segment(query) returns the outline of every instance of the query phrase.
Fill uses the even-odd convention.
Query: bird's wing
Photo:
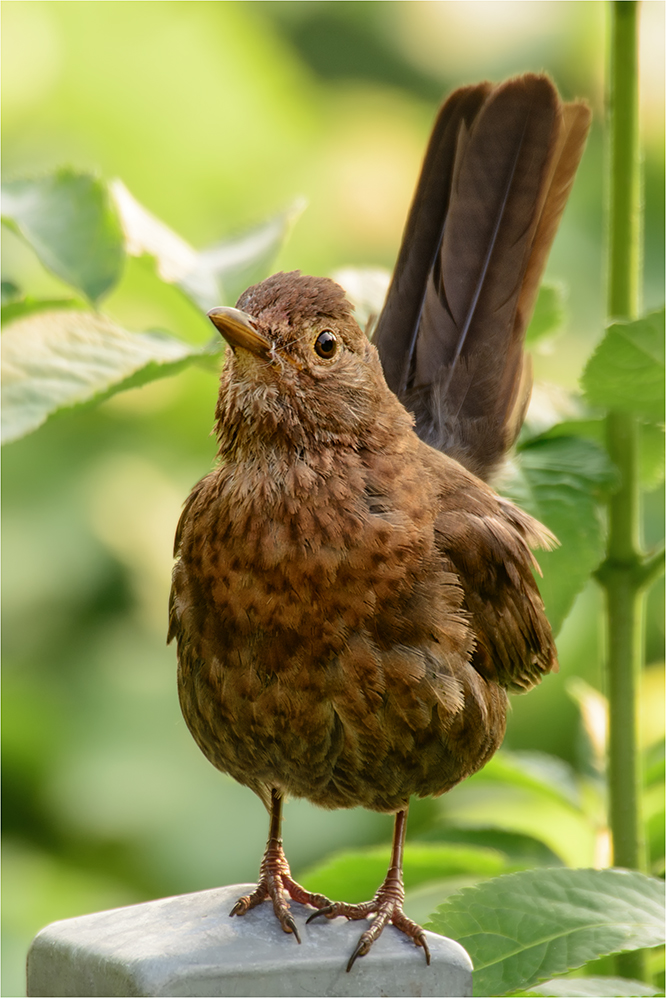
[[[590,121],[590,111],[584,103],[563,104],[548,77],[528,74],[493,88],[489,83],[456,91],[443,105],[434,129],[405,230],[397,265],[374,337],[389,386],[416,416],[416,428],[420,438],[454,457],[479,476],[487,479],[515,439],[521,425],[531,386],[531,374],[523,359],[523,342],[545,263],[580,160]]]
[[[551,631],[533,573],[538,566],[531,552],[534,547],[550,548],[557,543],[552,534],[536,520],[489,489],[482,490],[463,470],[449,467],[443,486],[443,494],[435,524],[435,540],[445,567],[456,574],[464,594],[464,607],[470,618],[470,628],[476,639],[471,662],[480,674],[516,692],[527,690],[540,681],[544,673],[557,669],[556,652]]]

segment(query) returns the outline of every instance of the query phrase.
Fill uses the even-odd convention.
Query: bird
[[[238,899],[230,914],[240,917],[267,900],[284,931],[301,940],[289,900],[313,907],[311,917],[370,919],[346,965],[348,972],[390,923],[408,936],[431,962],[425,931],[404,913],[403,854],[410,797],[440,796],[480,769],[500,746],[505,732],[508,691],[525,692],[558,666],[555,645],[535,578],[534,549],[557,543],[550,530],[495,491],[491,483],[520,429],[532,386],[523,347],[542,272],[583,151],[591,114],[584,101],[564,103],[545,74],[525,74],[497,84],[486,82],[459,88],[443,104],[436,118],[385,303],[371,340],[359,326],[343,289],[329,278],[282,271],[243,292],[234,308],[220,305],[207,314],[227,344],[215,414],[219,464],[191,489],[176,531],[168,639],[177,643],[179,699],[186,725],[211,764],[257,794],[269,811],[269,835],[255,891]],[[391,859],[385,880],[369,902],[350,905],[306,890],[293,879],[281,840],[282,803],[290,796],[327,809],[361,807],[395,815]]]

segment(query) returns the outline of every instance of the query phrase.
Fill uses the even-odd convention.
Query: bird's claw
[[[350,972],[357,957],[366,955],[370,948],[373,940],[368,940],[366,937],[367,933],[363,933],[359,939],[355,948],[347,964],[346,971]]]
[[[306,924],[309,924],[318,917],[323,916],[329,919],[333,919],[345,913],[340,910],[341,904],[339,903],[329,903],[325,906],[320,908],[311,914],[306,920]]]
[[[284,918],[280,918],[280,923],[284,931],[293,933],[298,943],[300,944],[301,940],[299,932],[293,917],[289,914],[285,914]]]
[[[349,972],[357,958],[366,955],[387,924],[391,923],[414,941],[415,945],[423,948],[426,961],[430,965],[430,953],[425,932],[419,925],[404,915],[401,898],[383,894],[381,890],[372,901],[361,904],[347,904],[340,902],[335,902],[321,908],[310,915],[306,924],[321,916],[331,919],[340,916],[345,917],[350,920],[360,920],[374,914],[374,919],[371,925],[360,937],[347,965],[347,972]]]
[[[236,915],[244,915],[249,908],[249,896],[244,896],[237,900],[229,914],[229,917],[232,917]]]
[[[300,945],[301,940],[298,928],[289,908],[289,898],[305,905],[310,905],[320,908],[332,907],[332,902],[325,896],[308,892],[292,878],[289,867],[280,842],[270,841],[261,866],[259,883],[253,892],[238,899],[230,912],[230,916],[242,916],[265,900],[271,900],[274,912],[284,932],[293,934]]]

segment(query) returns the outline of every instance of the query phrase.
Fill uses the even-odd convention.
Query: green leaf
[[[648,423],[640,423],[639,428],[639,467],[641,487],[648,491],[654,489],[664,481],[665,469],[664,427]]]
[[[634,871],[542,869],[506,875],[464,890],[439,907],[427,928],[456,939],[470,953],[474,966],[474,995],[493,996],[528,989],[539,981],[568,972],[604,955],[660,945],[664,942],[664,883]]]
[[[247,287],[258,282],[268,275],[274,260],[285,241],[295,221],[305,208],[304,199],[297,199],[289,208],[263,223],[234,238],[220,242],[198,253],[198,264],[196,272],[181,283],[181,287],[203,308],[207,310],[224,299],[234,302]],[[199,300],[195,293],[202,277],[210,278],[217,288],[217,300],[209,305],[211,299],[204,296]]]
[[[522,833],[495,828],[472,828],[450,823],[447,819],[447,813],[440,810],[440,818],[439,823],[430,828],[424,836],[419,836],[419,841],[472,845],[493,849],[507,857],[507,872],[514,872],[521,869],[531,869],[537,866],[558,866],[558,857],[540,840]]]
[[[157,332],[131,333],[100,315],[82,311],[56,310],[26,317],[12,323],[1,338],[2,356],[2,443],[15,440],[34,430],[52,414],[62,409],[101,400],[121,390],[140,385],[175,372],[203,355],[202,351],[165,334]]]
[[[565,300],[566,296],[564,286],[560,284],[543,283],[540,287],[532,318],[526,333],[526,346],[530,348],[541,339],[558,331],[563,326],[566,317]]]
[[[543,384],[537,383],[534,387],[532,396],[535,406],[531,402],[519,439],[519,446],[523,446],[538,436],[552,438],[577,436],[597,442],[601,447],[605,445],[606,424],[604,418],[572,418],[584,405],[583,401],[575,395],[569,395],[556,387],[553,393],[547,385],[544,401]],[[663,482],[665,469],[664,427],[651,423],[640,422],[638,427],[639,433],[639,472],[641,488],[650,491]]]
[[[20,300],[22,296],[22,292],[19,286],[14,281],[2,279],[1,284],[1,303],[3,308],[13,302]]]
[[[64,281],[83,293],[90,302],[95,303],[116,284],[121,274],[124,259],[123,238],[119,220],[104,183],[90,174],[78,173],[70,169],[62,169],[46,177],[10,181],[2,186],[3,221],[21,235],[34,251],[44,266]]]
[[[566,682],[565,686],[567,694],[578,706],[583,736],[579,750],[582,766],[596,775],[604,776],[606,771],[608,716],[608,702],[605,696],[578,676],[572,676]]]
[[[537,791],[552,797],[556,800],[579,807],[580,803],[580,793],[572,767],[560,758],[546,753],[525,751],[517,752],[503,750],[495,755],[484,767],[485,777],[502,783]]]
[[[58,309],[78,309],[84,307],[82,300],[70,298],[48,299],[38,299],[27,296],[11,302],[2,306],[1,313],[1,320],[3,328],[8,324],[18,319],[34,313]]]
[[[513,468],[509,468],[500,490],[551,529],[560,542],[560,546],[551,552],[537,551],[537,559],[543,573],[539,586],[553,631],[557,633],[575,598],[585,585],[591,572],[600,564],[604,554],[604,535],[599,510],[599,498],[614,485],[615,474],[604,450],[592,441],[577,437],[537,439],[520,449]]]
[[[666,752],[666,745],[663,739],[653,744],[646,752],[643,767],[644,783],[646,787],[653,786],[659,782],[663,782],[666,775],[666,760],[664,756]]]
[[[590,786],[581,796],[572,769],[560,759],[539,753],[510,753],[503,750],[491,759],[481,771],[470,778],[441,800],[442,823],[447,827],[480,828],[494,828],[530,836],[543,842],[563,863],[573,866],[591,864],[594,860],[597,833],[595,825],[585,808],[595,804]]]
[[[147,254],[155,259],[158,274],[165,282],[175,284],[202,310],[207,311],[217,305],[233,303],[248,286],[267,276],[271,264],[287,237],[293,223],[304,208],[304,201],[299,199],[285,211],[236,237],[216,244],[202,251],[196,250],[140,204],[120,181],[116,180],[111,185],[111,192],[121,217],[127,252],[134,256]]]
[[[633,996],[657,996],[659,992],[646,983],[625,978],[588,976],[582,977],[550,980],[528,991],[520,993],[520,998],[566,998],[631,998]]]
[[[335,898],[343,897],[346,902],[355,903],[371,899],[386,876],[390,859],[390,846],[361,850],[347,851],[336,854],[300,875],[299,880],[308,889]],[[507,868],[506,857],[494,850],[480,847],[418,843],[408,843],[405,850],[404,877],[405,889],[410,890],[426,882],[467,874],[485,877],[495,877]]]
[[[578,426],[587,424],[587,408],[581,397],[557,385],[544,382],[536,382],[533,387],[529,405],[520,434],[519,447],[524,446],[533,439],[542,435],[554,433],[554,427],[561,427],[559,435],[580,435],[574,430],[567,433],[567,427],[571,425]]]
[[[588,362],[582,376],[582,385],[590,402],[608,409],[630,412],[648,421],[660,423],[664,421],[664,377],[665,371],[664,354],[664,308],[631,323],[616,322],[608,328],[605,336]]]

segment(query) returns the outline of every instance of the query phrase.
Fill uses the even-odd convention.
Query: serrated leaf
[[[373,897],[386,875],[390,860],[390,846],[362,850],[346,851],[332,856],[299,876],[300,882],[308,889],[353,903],[363,902]],[[405,889],[410,890],[426,882],[467,874],[485,877],[494,877],[507,868],[506,856],[494,850],[480,847],[418,843],[408,843],[405,850],[404,877]]]
[[[664,884],[634,871],[542,869],[506,875],[462,891],[440,906],[426,927],[455,939],[470,953],[474,966],[474,996],[494,996],[529,989],[539,981],[577,969],[591,960],[613,953],[661,945],[664,941]]]
[[[616,998],[638,998],[655,996],[659,994],[657,990],[644,982],[614,977],[587,976],[569,979],[558,979],[547,981],[533,989],[520,993],[520,998],[568,998]]]
[[[664,331],[664,308],[631,323],[615,322],[608,328],[605,336],[589,360],[582,376],[581,383],[590,402],[608,409],[632,413],[648,421],[660,423],[664,421],[664,376],[665,372]]]
[[[585,407],[583,401],[576,396],[565,394],[561,405],[558,401],[558,391],[556,386],[553,406],[548,398],[544,406],[542,397],[537,396],[536,408],[533,413],[531,403],[519,439],[519,448],[538,436],[546,436],[552,439],[565,436],[576,436],[594,441],[603,447],[605,443],[606,431],[605,420],[601,418],[571,418],[577,406]],[[657,487],[664,479],[665,466],[664,427],[655,424],[642,422],[638,425],[639,437],[639,480],[642,489],[649,491]],[[561,422],[554,419],[551,426],[547,427],[548,421],[559,415]],[[537,383],[534,388],[533,395],[539,390],[541,386]]]
[[[564,324],[566,316],[565,300],[566,296],[563,285],[552,283],[543,283],[540,287],[532,318],[527,330],[525,342],[527,347],[531,348],[540,340],[559,331]]]
[[[614,485],[615,474],[604,450],[592,441],[577,437],[560,437],[535,440],[520,450],[512,467],[508,468],[500,487],[502,492],[550,528],[559,540],[561,546],[550,552],[537,551],[537,559],[543,573],[539,586],[553,631],[557,633],[573,602],[604,555],[604,534],[599,512],[599,497]]]
[[[102,316],[84,311],[56,310],[19,319],[8,327],[1,339],[2,355],[2,443],[15,440],[34,430],[55,412],[105,398],[123,389],[140,385],[175,372],[202,355],[200,350],[163,333],[155,332],[131,333]]]
[[[305,206],[303,200],[299,199],[285,211],[234,238],[220,242],[202,251],[197,251],[139,203],[118,179],[109,186],[120,214],[128,253],[135,256],[147,254],[155,259],[157,271],[163,281],[177,285],[204,312],[220,304],[233,304],[239,295],[245,288],[266,276],[275,257],[284,242],[293,223]]]
[[[35,252],[43,266],[67,283],[82,292],[90,302],[95,303],[116,284],[121,274],[124,259],[123,236],[117,213],[104,183],[94,176],[69,169],[61,169],[52,174],[36,179],[18,179],[2,185],[2,220],[19,233]]]

